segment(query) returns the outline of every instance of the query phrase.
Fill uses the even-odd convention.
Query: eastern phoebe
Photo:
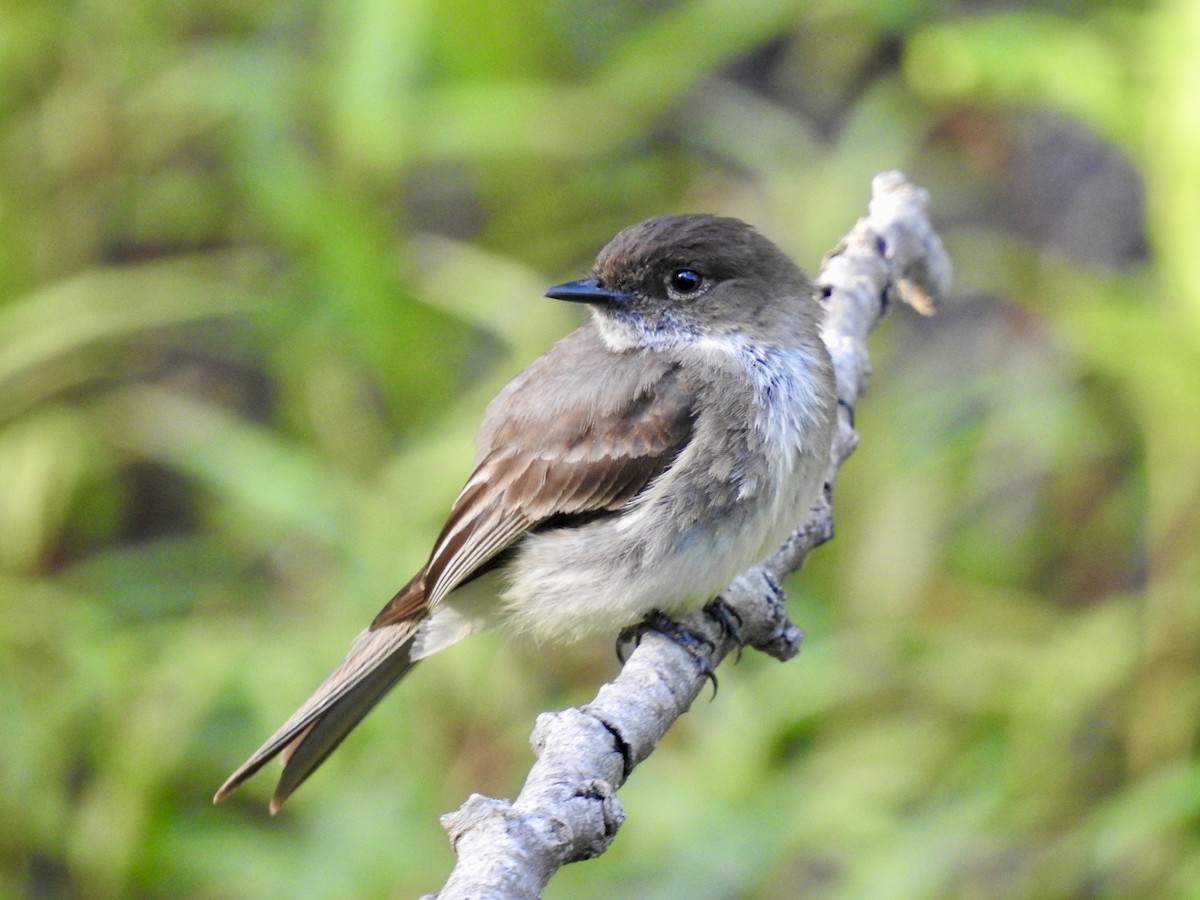
[[[223,784],[214,800],[220,801],[277,754],[286,763],[270,807],[273,813],[416,662],[486,627],[499,623],[541,639],[573,640],[594,632],[613,632],[655,612],[677,613],[699,608],[717,596],[740,572],[777,547],[816,502],[826,469],[835,421],[834,374],[819,332],[823,313],[808,279],[775,245],[740,220],[703,215],[657,217],[624,229],[600,252],[588,278],[552,287],[545,295],[589,306],[591,319],[536,360],[489,404],[481,424],[474,472],[457,498],[426,565],[392,598],[354,643],[345,659],[290,719]]]

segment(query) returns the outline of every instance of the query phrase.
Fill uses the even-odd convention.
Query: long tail
[[[247,761],[232,774],[216,793],[213,801],[219,803],[275,756],[282,756],[285,766],[270,804],[271,814],[277,813],[287,799],[321,764],[394,685],[416,664],[411,652],[420,621],[408,621],[363,632],[355,641],[346,657],[305,702]]]

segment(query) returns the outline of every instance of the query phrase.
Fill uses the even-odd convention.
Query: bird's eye
[[[701,288],[704,280],[701,274],[692,269],[682,268],[672,271],[668,279],[668,284],[671,289],[678,294],[683,295],[693,294]]]

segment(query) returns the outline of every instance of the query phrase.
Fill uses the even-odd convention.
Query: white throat
[[[663,350],[697,343],[703,338],[699,332],[683,323],[667,319],[653,325],[638,319],[621,320],[598,310],[593,310],[593,319],[606,346],[614,352],[623,352],[631,350]]]

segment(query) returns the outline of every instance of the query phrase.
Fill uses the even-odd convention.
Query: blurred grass
[[[481,406],[510,376],[579,320],[539,292],[580,270],[615,229],[652,213],[704,209],[752,219],[811,269],[861,213],[873,173],[899,166],[931,189],[939,228],[957,262],[958,296],[935,320],[894,315],[875,337],[876,379],[858,420],[865,440],[838,485],[839,534],[791,585],[793,615],[809,632],[804,654],[786,668],[752,656],[723,676],[720,700],[696,707],[621,793],[629,818],[608,855],[559,873],[548,897],[1183,897],[1200,895],[1200,603],[1200,263],[1195,256],[1200,140],[1194,121],[1200,17],[1190,1],[950,7],[924,3],[629,3],[340,0],[323,4],[228,0],[167,4],[94,1],[0,5],[0,724],[0,896],[401,897],[437,889],[453,861],[436,819],[475,790],[511,796],[530,760],[525,737],[537,711],[584,700],[615,668],[607,642],[559,651],[484,635],[421,667],[275,821],[264,815],[269,777],[214,809],[212,790],[338,660],[351,638],[422,559],[467,466]]]

